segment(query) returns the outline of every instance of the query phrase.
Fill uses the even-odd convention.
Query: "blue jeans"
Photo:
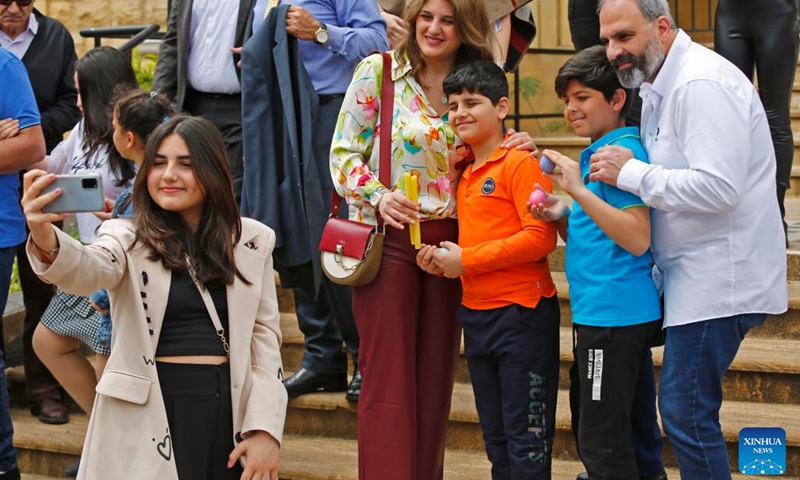
[[[656,409],[656,383],[651,351],[648,347],[642,355],[637,382],[636,392],[633,400],[631,420],[632,442],[636,455],[638,471],[641,477],[659,474],[664,468],[661,456],[663,448],[662,436],[658,424]]]
[[[16,456],[17,451],[13,445],[13,426],[9,415],[8,394],[6,383],[4,353],[0,348],[0,471],[4,472],[13,469],[17,465]],[[17,246],[0,248],[0,312],[4,312],[7,300],[13,264]]]
[[[659,392],[659,406],[663,426],[678,461],[682,480],[731,480],[731,474],[726,445],[719,422],[719,412],[722,401],[722,379],[737,353],[741,342],[749,330],[764,323],[767,314],[743,314],[730,317],[715,319],[667,328]]]

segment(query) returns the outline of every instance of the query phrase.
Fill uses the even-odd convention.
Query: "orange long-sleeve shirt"
[[[465,272],[461,277],[463,288],[462,304],[470,309],[485,310],[516,304],[534,308],[541,297],[550,297],[557,292],[550,273],[546,256],[555,249],[557,233],[555,224],[534,219],[526,209],[526,203],[535,183],[539,183],[547,192],[552,192],[552,182],[541,171],[538,161],[527,152],[499,148],[493,155],[479,166],[470,165],[463,174],[458,185],[457,200],[459,231],[459,244],[462,248],[462,262]]]

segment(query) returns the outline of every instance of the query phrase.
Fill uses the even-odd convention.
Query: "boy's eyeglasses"
[[[30,6],[33,2],[35,0],[0,0],[0,5],[5,6],[10,6],[13,1],[17,3],[19,7],[25,7]]]

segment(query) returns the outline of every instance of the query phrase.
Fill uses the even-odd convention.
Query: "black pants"
[[[581,458],[592,480],[638,480],[640,475],[637,460],[637,453],[632,440],[632,413],[637,391],[646,387],[639,382],[639,375],[643,357],[648,353],[652,340],[661,331],[661,321],[654,321],[642,324],[622,327],[596,327],[575,325],[577,340],[575,351],[578,367],[577,372],[580,387],[578,437]],[[652,413],[649,417],[650,427],[645,429],[640,424],[637,428],[654,432],[658,429],[654,410],[655,379],[650,375],[651,385],[646,386],[651,395]],[[644,475],[652,472],[640,472]]]
[[[475,395],[475,401],[484,437],[487,455],[492,464],[492,480],[549,480],[551,476],[552,441],[554,437],[559,365],[559,332],[560,314],[557,296],[541,299],[537,307],[533,309],[516,305],[481,311],[460,306],[457,317],[464,330],[465,353]]]
[[[33,334],[40,321],[42,315],[48,306],[56,290],[54,286],[44,282],[33,272],[25,250],[26,243],[22,243],[17,249],[17,258],[20,283],[22,289],[25,312],[23,336],[23,362],[25,373],[25,393],[30,402],[40,402],[46,399],[53,399],[60,400],[61,396],[58,383],[51,373],[34,352],[32,345]],[[60,221],[56,226],[60,228],[64,225]],[[2,338],[2,328],[0,328],[0,338]]]
[[[157,370],[165,405],[178,474],[180,480],[239,480],[243,470],[238,461],[231,469],[227,468],[228,456],[234,447],[232,409],[230,387],[230,367],[228,363],[220,365],[200,365],[157,362]]]
[[[654,368],[651,349],[646,349],[641,357],[636,389],[634,396],[630,421],[631,427],[631,439],[636,455],[639,477],[645,477],[655,475],[665,470],[661,456],[663,451],[663,440],[657,417],[656,406],[657,401]],[[580,412],[580,384],[577,361],[574,360],[569,371],[570,378],[569,399],[570,403],[571,427],[579,456],[581,452],[579,436]],[[576,358],[574,347],[572,356]]]
[[[314,280],[312,264],[309,262],[298,266],[283,266],[276,263],[274,268],[279,272],[283,286],[293,289],[295,300],[295,309],[300,330],[303,334],[306,349],[301,363],[303,368],[316,372],[329,373],[346,373],[347,367],[346,353],[343,347],[343,340],[352,356],[353,363],[357,365],[359,340],[352,309],[352,289],[348,286],[335,284],[326,278],[322,279],[322,291],[317,290]]]
[[[353,363],[357,365],[359,344],[359,338],[352,307],[352,287],[335,284],[322,275],[319,263],[319,239],[312,239],[312,262],[295,266],[274,265],[285,287],[293,287],[299,328],[304,335],[306,348],[301,367],[317,372],[332,373],[345,373],[347,368],[346,354],[342,347],[343,340],[353,359]],[[331,142],[344,96],[330,95],[321,98],[318,114],[313,127],[314,137],[312,146],[317,170],[320,174],[320,187],[327,206],[334,185],[328,173]],[[318,282],[314,279],[315,270],[322,281]],[[346,219],[346,205],[340,212]],[[322,232],[323,224],[317,226],[317,231]],[[319,216],[324,221],[328,219],[323,216]]]
[[[569,0],[568,5],[568,17],[569,25],[572,41],[576,51],[579,51],[595,45],[602,45],[600,38],[600,26],[597,11],[598,0]],[[642,101],[638,94],[639,90],[635,89],[629,93],[632,97],[631,105],[626,117],[626,126],[632,126],[639,127],[641,120],[641,111]]]
[[[184,105],[184,110],[192,115],[204,117],[216,125],[222,134],[228,156],[228,160],[237,204],[240,204],[243,178],[243,159],[241,94],[234,94],[230,95],[203,93],[187,87]]]
[[[769,123],[777,164],[776,178],[777,184],[777,195],[782,218],[785,214],[784,202],[785,192],[789,189],[794,150],[793,134],[791,128],[790,103],[798,57],[798,39],[797,22],[798,10],[795,0],[720,0],[717,8],[715,24],[715,50],[733,63],[752,81],[755,67],[758,72],[758,90]]]
[[[592,46],[602,44],[599,37],[600,27],[597,11],[598,0],[569,0],[568,5],[568,18],[571,38],[576,51],[582,50]]]

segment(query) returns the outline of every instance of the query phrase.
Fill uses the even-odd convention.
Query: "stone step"
[[[541,152],[546,149],[555,150],[575,160],[579,160],[581,151],[589,146],[590,142],[588,139],[574,135],[566,135],[562,136],[536,137],[534,141]]]
[[[357,462],[357,446],[355,440],[291,435],[285,435],[279,475],[281,479],[304,480],[354,480],[358,479]],[[491,477],[490,464],[482,451],[464,451],[449,449],[445,450],[445,479],[450,480],[484,480]],[[555,458],[552,467],[552,480],[574,480],[577,474],[585,470],[579,461]],[[667,469],[670,480],[680,480],[679,472],[675,469]],[[747,476],[734,473],[733,480],[747,480]],[[792,477],[780,477],[786,480],[793,480]]]
[[[341,394],[310,394],[290,401],[282,453],[280,479],[356,479],[356,407],[346,402]],[[43,480],[59,476],[79,456],[89,417],[83,414],[74,414],[69,424],[56,426],[43,424],[22,409],[12,409],[11,415],[15,430],[14,442],[19,451],[18,460],[27,480]],[[483,453],[482,437],[474,408],[474,399],[470,386],[456,383],[448,428],[446,463],[446,479],[488,479],[488,464]],[[751,426],[781,425],[787,432],[787,465],[797,465],[800,440],[796,408],[779,405],[755,411],[746,402],[726,402],[720,415],[733,465],[737,460],[737,446],[738,430]],[[570,431],[567,391],[560,391],[556,427],[554,479],[571,479],[582,469],[576,457]],[[668,465],[674,467],[674,460],[668,447],[664,455]],[[670,478],[681,478],[672,470]]]
[[[29,408],[30,404],[25,393],[25,378],[24,367],[21,365],[6,368],[6,378],[9,395],[9,403],[12,408]],[[71,416],[76,413],[84,413],[74,400],[62,388],[61,392],[63,404],[69,409]],[[91,363],[93,358],[89,357]]]
[[[15,432],[14,437],[14,443],[18,450],[18,463],[21,471],[27,473],[57,477],[61,477],[64,470],[74,462],[80,454],[88,423],[88,416],[84,414],[72,414],[69,423],[62,425],[48,425],[39,421],[37,417],[30,415],[27,409],[11,408],[11,417]]]
[[[768,338],[786,340],[800,340],[800,281],[792,280],[787,285],[789,296],[788,311],[782,314],[770,316],[763,326],[749,332],[747,337]],[[550,272],[557,288],[561,309],[561,327],[571,327],[571,306],[569,300],[569,284],[563,271],[555,271]],[[793,252],[786,257],[794,261],[800,260],[800,252]],[[564,262],[559,259],[551,259],[551,269],[553,263]],[[563,249],[556,252],[551,256],[563,255]],[[800,349],[800,343],[796,346]],[[791,274],[796,275],[797,271]]]
[[[800,404],[800,342],[800,284],[792,283],[791,288],[793,301],[789,313],[770,317],[764,326],[752,330],[743,342],[739,352],[723,382],[724,397],[729,400],[790,404]],[[561,305],[562,323],[560,338],[561,371],[560,378],[561,388],[569,388],[568,371],[572,361],[572,350],[571,314],[567,281],[563,272],[554,272]],[[281,315],[281,328],[283,335],[282,353],[285,370],[294,371],[299,368],[305,348],[302,334],[298,327],[296,314],[283,311]],[[470,378],[463,352],[463,342],[456,377],[457,382],[469,383]],[[656,372],[660,372],[663,348],[657,348],[653,350]],[[292,293],[279,287],[279,294],[289,306]]]
[[[787,271],[789,300],[788,311],[780,315],[772,316],[763,329],[753,335],[760,336],[778,336],[785,339],[800,339],[800,231],[797,231],[797,238],[790,241],[790,249],[787,253]],[[561,312],[562,326],[570,326],[571,318],[571,311],[569,307],[569,285],[564,274],[565,250],[564,244],[560,242],[557,248],[548,256],[548,260],[552,276],[556,284],[561,302]],[[291,289],[283,289],[276,273],[277,294],[280,312],[287,313],[295,312],[294,296]],[[790,229],[790,240],[793,235]],[[796,201],[800,204],[800,200]]]
[[[68,425],[54,426],[46,425],[19,410],[12,410],[12,420],[15,426],[15,444],[19,450],[19,465],[22,472],[22,480],[51,480],[62,477],[62,471],[76,459],[80,452],[87,424],[87,416],[78,414]],[[279,474],[279,478],[287,480],[326,480],[330,479],[355,480],[357,476],[357,445],[354,437],[338,438],[299,435],[295,433],[287,433],[291,430],[287,424],[287,432],[284,436]],[[445,454],[445,477],[449,480],[484,479],[489,477],[490,465],[483,452],[481,446],[469,450],[448,448]],[[558,457],[553,461],[553,480],[572,480],[584,469],[578,460]],[[668,472],[671,479],[679,479],[678,472],[671,468]],[[745,478],[734,473],[736,480]]]
[[[738,433],[742,428],[760,426],[779,426],[785,429],[787,434],[787,465],[797,465],[800,459],[800,406],[775,404],[758,406],[750,402],[725,401],[720,414],[720,420],[728,447],[728,451],[733,471],[738,467]],[[294,435],[317,436],[351,439],[356,438],[357,405],[348,403],[340,393],[318,393],[301,396],[290,401],[285,431]],[[482,434],[474,404],[474,396],[471,385],[455,383],[447,431],[447,449],[482,451],[483,446]],[[557,403],[556,432],[553,449],[555,457],[561,459],[578,460],[571,428],[567,390],[560,390]],[[664,461],[668,466],[676,467],[677,463],[669,445],[665,439]]]

